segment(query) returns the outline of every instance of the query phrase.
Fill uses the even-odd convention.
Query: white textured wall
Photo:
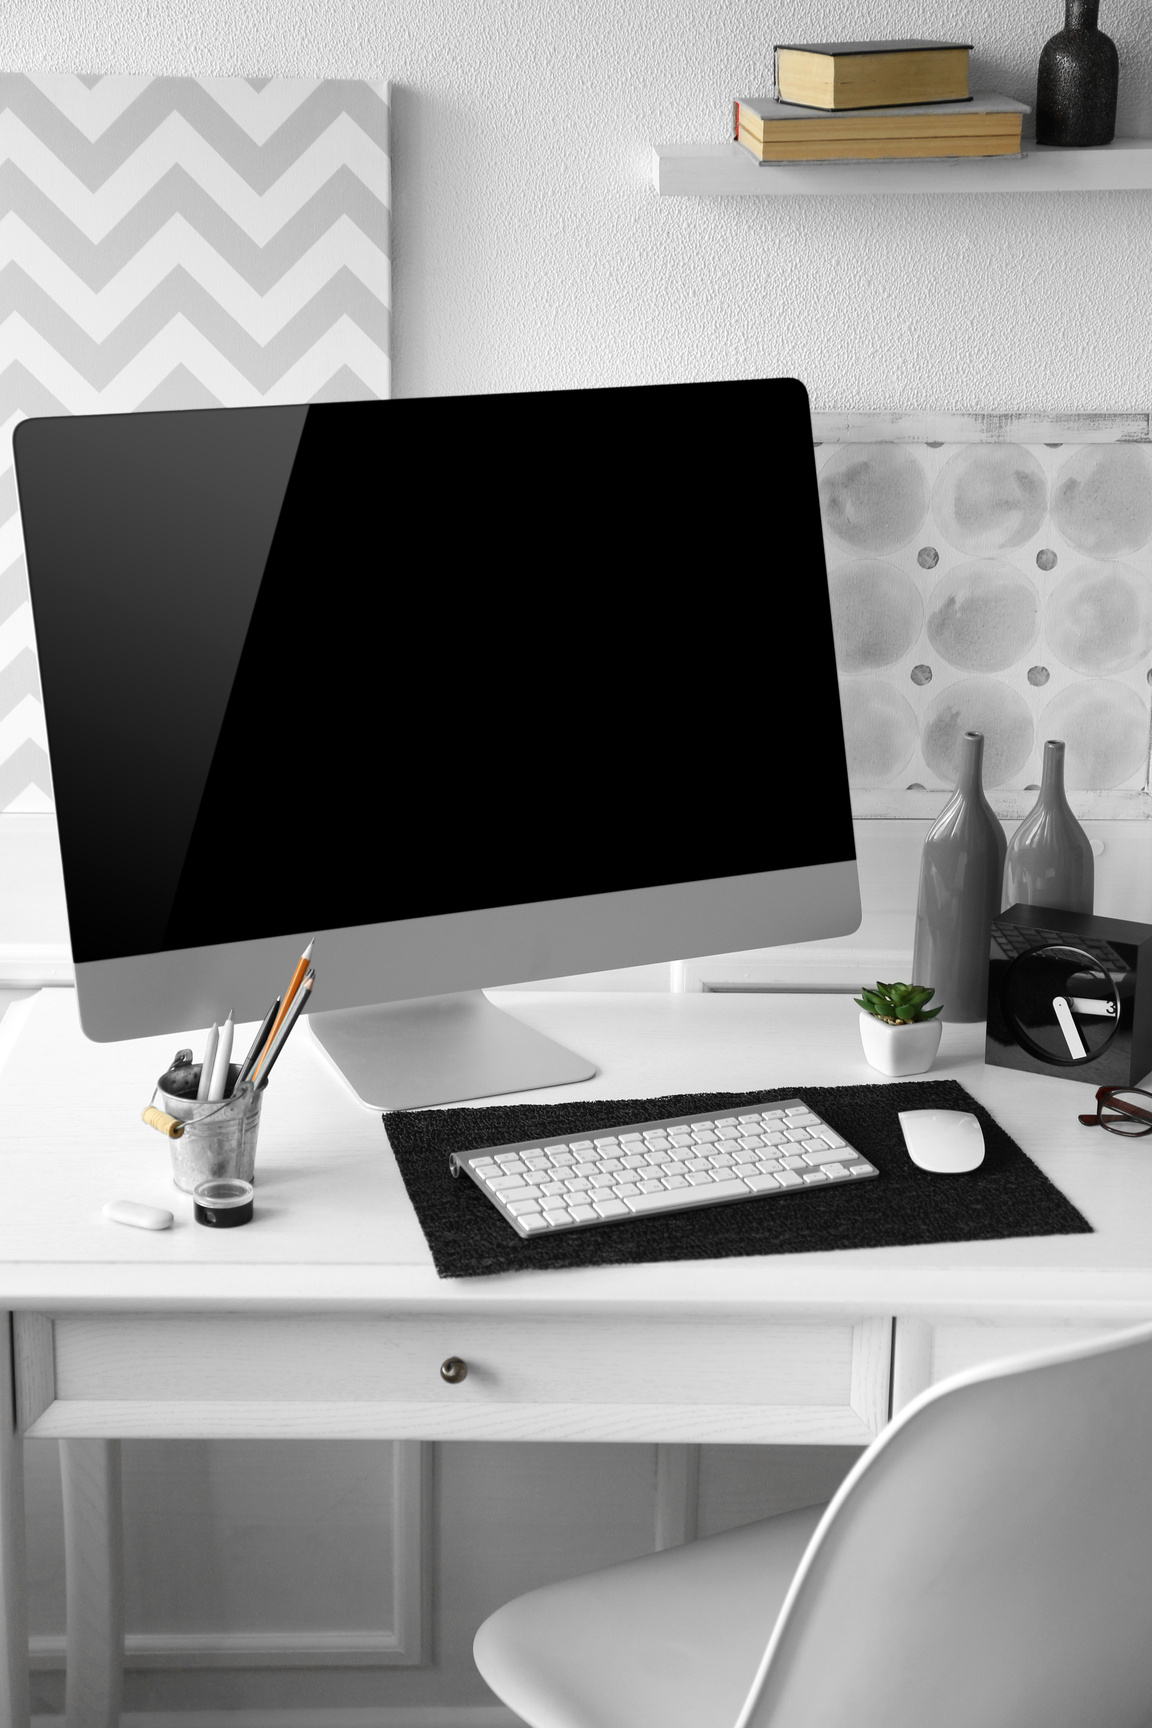
[[[0,62],[12,69],[387,76],[395,80],[396,388],[402,395],[795,372],[821,407],[1089,410],[1147,408],[1152,401],[1151,195],[657,202],[646,175],[651,141],[723,137],[731,96],[766,88],[773,40],[968,32],[976,44],[973,83],[1031,101],[1038,48],[1062,20],[1062,0],[967,0],[855,0],[835,6],[804,0],[356,0],[13,0],[0,19]],[[1152,10],[1144,0],[1105,0],[1102,21],[1120,45],[1123,68],[1121,132],[1152,136]]]

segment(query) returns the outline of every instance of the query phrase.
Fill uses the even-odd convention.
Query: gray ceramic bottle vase
[[[983,734],[968,731],[961,740],[961,765],[957,789],[929,832],[923,847],[911,982],[932,985],[943,1010],[941,1021],[976,1022],[986,1017],[990,924],[1002,909],[1005,845],[1004,833],[985,796],[982,784]]]
[[[1015,833],[1006,851],[1005,900],[1008,905],[1019,903],[1092,914],[1094,890],[1094,859],[1089,839],[1069,807],[1064,788],[1065,742],[1052,740],[1045,742],[1041,786],[1037,803]]]
[[[1114,141],[1119,77],[1118,53],[1114,44],[1098,27],[1099,0],[1066,0],[1066,27],[1049,40],[1041,51],[1036,88],[1036,143],[1069,147],[1104,146]]]

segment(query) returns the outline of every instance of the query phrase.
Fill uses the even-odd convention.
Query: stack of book
[[[826,160],[1019,155],[1024,104],[996,94],[968,94],[968,44],[924,41],[779,46],[776,51],[777,94],[771,98],[739,97],[734,106],[734,138],[761,162],[790,162]]]

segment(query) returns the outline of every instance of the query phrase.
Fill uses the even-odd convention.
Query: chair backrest
[[[799,1567],[737,1728],[1143,1728],[1152,1716],[1152,1326],[962,1374],[915,1399],[869,1448],[831,1503]]]

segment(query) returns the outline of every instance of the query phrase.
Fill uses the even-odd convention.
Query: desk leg
[[[66,1728],[119,1728],[123,1662],[123,1585],[120,1442],[116,1440],[76,1439],[59,1441],[64,1513],[67,1625]]]
[[[0,1728],[28,1728],[30,1713],[28,1647],[26,1545],[23,1470],[23,1439],[17,1430],[13,1395],[12,1316],[6,1312],[0,1313],[0,1454]]]
[[[668,1444],[657,1444],[655,1548],[660,1551],[694,1541],[697,1535],[700,1457],[700,1446],[696,1444]]]

